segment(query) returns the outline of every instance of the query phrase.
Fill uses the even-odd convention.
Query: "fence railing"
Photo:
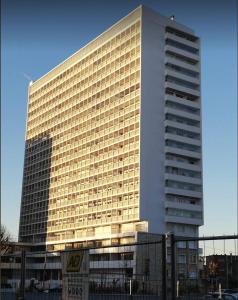
[[[166,234],[152,241],[144,241],[131,244],[115,245],[96,247],[67,249],[60,251],[20,252],[8,253],[1,257],[1,293],[2,299],[81,299],[159,299],[203,299],[217,295],[221,297],[227,293],[238,292],[238,236],[188,237],[179,237],[172,234]],[[214,245],[215,240],[224,243],[223,253],[219,252]],[[225,249],[225,244],[228,240],[233,241],[233,249]],[[205,243],[213,243],[211,251]]]
[[[177,237],[172,234],[170,235],[171,267],[171,299],[202,299],[207,298],[232,299],[233,295],[238,295],[238,254],[237,250],[238,242],[238,235],[232,235],[212,236],[204,237]],[[234,248],[225,250],[225,241],[234,241]],[[219,251],[215,246],[215,241],[221,241],[224,245],[223,251]],[[205,254],[205,244],[212,241],[213,245]],[[180,257],[184,258],[183,264],[185,269],[180,267],[182,263]],[[203,242],[204,249],[199,248],[199,243]],[[203,252],[199,254],[199,250],[203,250]],[[192,247],[189,246],[192,242]],[[182,268],[183,272],[180,272]]]

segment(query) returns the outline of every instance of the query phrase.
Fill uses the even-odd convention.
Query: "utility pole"
[[[24,300],[25,298],[25,265],[26,255],[25,250],[22,250],[21,257],[21,271],[20,288],[20,294],[18,299],[20,300]]]
[[[162,236],[162,298],[163,300],[167,300],[167,270],[166,253],[167,249],[166,240],[166,236],[164,233]]]
[[[170,237],[171,237],[170,244],[171,242],[170,248],[171,246],[171,299],[174,300],[176,299],[176,278],[175,271],[176,273],[176,268],[175,263],[176,265],[175,254],[176,256],[175,247],[175,238],[173,232]]]
[[[226,253],[225,256],[225,267],[226,281],[226,288],[228,289],[229,288],[228,283],[228,259]]]

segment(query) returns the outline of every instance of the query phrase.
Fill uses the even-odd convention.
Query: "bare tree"
[[[3,255],[9,250],[10,246],[11,236],[10,234],[4,225],[1,224],[0,239],[0,254]]]

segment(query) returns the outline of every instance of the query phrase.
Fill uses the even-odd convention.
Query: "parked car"
[[[10,285],[12,284],[6,283],[1,283],[1,292],[4,293],[14,293],[15,291],[15,289]]]
[[[49,292],[52,293],[62,293],[62,287],[57,287],[59,288],[53,288],[49,289]]]
[[[221,295],[221,299],[224,300],[238,300],[238,293],[231,291],[230,292],[232,293],[222,292]],[[210,293],[203,298],[207,299],[220,299],[220,293],[218,292],[213,292],[211,293]]]
[[[230,293],[225,293],[221,296],[224,297],[221,299],[228,300],[238,300],[238,294],[236,293],[228,294]]]

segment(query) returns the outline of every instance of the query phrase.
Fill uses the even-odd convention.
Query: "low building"
[[[238,286],[238,256],[236,256],[231,254],[229,255],[210,255],[206,257],[205,271],[206,277],[206,278],[212,282],[216,285],[221,284],[222,288],[237,288]]]

